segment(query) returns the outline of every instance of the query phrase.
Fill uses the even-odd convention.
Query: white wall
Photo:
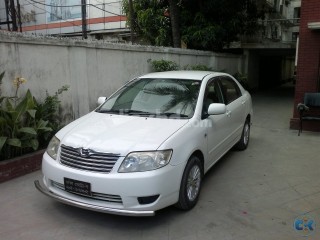
[[[158,60],[162,59],[175,61],[181,66],[203,64],[219,70],[224,70],[232,74],[242,70],[242,56],[190,50],[180,49],[105,43],[101,41],[81,41],[74,39],[39,38],[9,33],[0,33],[0,72],[6,71],[2,86],[2,95],[14,95],[12,80],[17,76],[21,76],[27,79],[28,83],[21,87],[21,94],[29,88],[37,98],[42,99],[46,96],[46,89],[52,96],[59,87],[67,84],[71,86],[68,92],[63,94],[63,109],[61,115],[66,122],[83,115],[96,108],[96,101],[99,96],[108,96],[130,79],[152,71],[147,59]]]

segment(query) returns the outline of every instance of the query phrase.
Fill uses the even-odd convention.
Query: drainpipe
[[[319,52],[318,65],[318,72],[317,87],[317,91],[320,92],[320,50],[319,48]]]

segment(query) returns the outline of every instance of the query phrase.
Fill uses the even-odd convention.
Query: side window
[[[238,98],[242,95],[240,90],[238,86],[234,80],[226,76],[224,76],[220,78],[221,85],[221,89],[223,96],[226,105],[232,102]]]
[[[223,103],[223,97],[218,83],[218,79],[215,78],[211,80],[207,84],[203,102],[203,109],[202,111],[205,116],[207,113],[208,108],[211,103]]]

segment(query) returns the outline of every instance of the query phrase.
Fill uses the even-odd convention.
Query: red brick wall
[[[303,102],[303,96],[305,92],[318,92],[317,85],[318,80],[319,76],[320,48],[320,30],[312,30],[308,28],[308,23],[313,22],[320,22],[320,0],[302,0],[301,5],[301,18],[300,22],[299,45],[297,75],[294,106],[294,111],[290,126],[294,129],[297,129],[298,117],[298,112],[296,111],[296,107],[299,102]],[[310,130],[318,130],[316,125],[313,123],[306,123],[304,128]]]
[[[43,153],[44,155],[45,150],[41,150],[36,152],[19,157],[13,159],[2,161],[0,161],[0,183],[8,180],[39,170],[41,167],[42,159]]]

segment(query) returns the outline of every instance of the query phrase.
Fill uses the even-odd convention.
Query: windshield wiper
[[[137,110],[126,110],[122,112],[129,115],[137,115],[142,116],[151,115],[155,115],[155,113],[153,113]]]
[[[153,113],[137,110],[121,109],[114,109],[116,110],[110,109],[106,110],[100,109],[102,110],[97,110],[97,112],[102,113],[107,113],[125,115],[140,115],[138,116],[142,115],[144,116],[147,115],[156,115]]]
[[[100,113],[104,113],[119,114],[120,112],[120,110],[109,110],[111,109],[107,110],[105,109],[101,109],[96,111]]]
[[[172,112],[165,112],[158,114],[161,116],[166,116],[170,118],[170,117],[175,118],[189,118],[189,116],[185,114],[181,114]]]
[[[106,113],[123,115],[127,115],[146,116],[150,116],[154,117],[161,116],[165,116],[169,118],[189,118],[189,116],[188,115],[171,112],[155,113],[148,112],[139,110],[120,109],[111,110],[113,109],[105,110],[101,109],[103,110],[97,110],[97,112],[102,113]]]

